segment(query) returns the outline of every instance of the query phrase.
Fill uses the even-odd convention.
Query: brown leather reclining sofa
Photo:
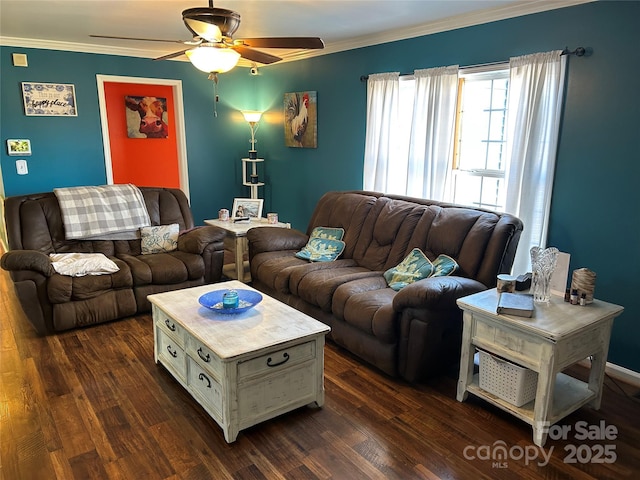
[[[328,192],[319,201],[312,215],[306,234],[296,230],[263,227],[250,229],[247,233],[252,281],[254,287],[331,326],[330,339],[391,376],[400,376],[412,383],[439,373],[459,359],[462,325],[461,313],[455,299],[495,286],[497,274],[510,272],[523,224],[514,216],[419,199],[362,191]],[[457,261],[460,269],[452,276],[432,277],[420,280],[396,291],[388,287],[383,273],[401,262],[413,248],[420,248],[432,262],[440,254],[446,254]],[[306,244],[314,227],[339,227],[344,229],[345,250],[336,261],[313,263],[295,256]]]
[[[150,311],[147,295],[220,281],[222,275],[224,230],[212,226],[194,227],[194,222],[187,198],[180,189],[140,187],[153,226],[179,224],[180,233],[177,250],[165,253],[141,254],[141,240],[66,240],[62,217],[57,197],[53,192],[9,197],[5,199],[5,216],[9,251],[2,256],[0,266],[10,272],[16,292],[26,316],[41,335],[104,322]],[[48,255],[52,253],[102,253],[117,264],[119,271],[112,274],[75,277],[55,273]]]

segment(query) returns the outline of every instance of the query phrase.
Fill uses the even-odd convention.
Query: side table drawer
[[[218,419],[222,420],[223,397],[222,392],[222,388],[219,382],[215,379],[211,373],[202,368],[193,358],[187,356],[189,365],[188,384],[190,389],[199,399],[207,409],[214,412]]]
[[[183,381],[186,377],[186,357],[183,348],[161,328],[156,325],[158,339],[157,352],[158,356],[165,364],[169,366],[180,376]]]
[[[238,376],[240,380],[255,375],[271,373],[309,359],[315,358],[315,342],[311,341],[305,343],[287,348],[260,356],[238,364]]]
[[[541,340],[534,338],[527,338],[506,328],[498,328],[492,325],[479,321],[475,323],[475,332],[473,332],[473,342],[479,342],[482,346],[482,342],[500,346],[508,350],[519,354],[529,358],[538,358],[541,352],[542,344]]]

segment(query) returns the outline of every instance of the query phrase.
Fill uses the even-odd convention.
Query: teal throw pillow
[[[314,262],[326,262],[336,260],[342,253],[345,247],[345,243],[340,240],[321,238],[311,238],[307,244],[300,252],[296,253],[296,257]]]
[[[451,275],[457,271],[459,267],[456,261],[452,258],[444,254],[440,254],[433,262],[433,272],[431,276],[437,277],[438,276],[447,276]]]
[[[310,238],[319,238],[337,240],[342,240],[344,235],[344,229],[340,228],[332,227],[316,227],[312,232]]]
[[[431,276],[433,272],[433,264],[420,249],[414,248],[410,253],[401,263],[385,272],[384,277],[390,288],[397,291],[406,286],[417,281]]]

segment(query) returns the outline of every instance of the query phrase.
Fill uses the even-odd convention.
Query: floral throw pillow
[[[345,248],[345,244],[342,240],[344,233],[344,229],[333,227],[315,227],[311,234],[308,243],[301,251],[296,253],[296,257],[314,262],[319,262],[334,261],[341,255]]]
[[[310,238],[318,238],[338,240],[342,240],[344,235],[344,229],[335,227],[315,227],[311,234]]]
[[[177,249],[177,244],[179,233],[179,224],[172,224],[170,225],[166,225],[146,227],[141,228],[141,250],[142,254],[150,254],[171,252]]]
[[[444,254],[440,254],[433,262],[433,272],[431,276],[437,277],[438,276],[447,276],[451,275],[457,271],[459,267],[456,261],[452,258]]]
[[[410,284],[422,279],[427,278],[433,274],[433,264],[420,249],[414,248],[401,263],[385,272],[384,277],[389,287],[397,291]]]
[[[345,248],[345,244],[343,241],[339,240],[320,238],[311,238],[307,244],[301,251],[296,253],[296,257],[314,262],[323,262],[334,261],[341,255]]]

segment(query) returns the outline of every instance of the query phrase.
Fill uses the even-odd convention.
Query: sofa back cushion
[[[359,238],[365,221],[371,209],[378,202],[375,194],[343,192],[328,192],[321,197],[315,208],[306,233],[310,236],[315,227],[338,227],[344,229],[343,241],[345,242],[345,248],[341,258],[353,258],[354,249]]]
[[[9,197],[5,199],[5,217],[9,250],[24,249],[36,250],[46,254],[74,252],[83,253],[102,253],[108,256],[124,253],[140,255],[140,240],[120,240],[116,241],[96,240],[65,240],[63,221],[57,198],[53,192],[32,194]],[[165,225],[176,223],[180,225],[180,230],[192,228],[194,223],[187,199],[183,192],[178,189],[155,187],[139,187],[144,197],[152,225]]]
[[[381,197],[372,208],[362,228],[353,256],[358,264],[371,270],[384,271],[398,264],[408,253],[411,236],[424,209],[409,202]]]

